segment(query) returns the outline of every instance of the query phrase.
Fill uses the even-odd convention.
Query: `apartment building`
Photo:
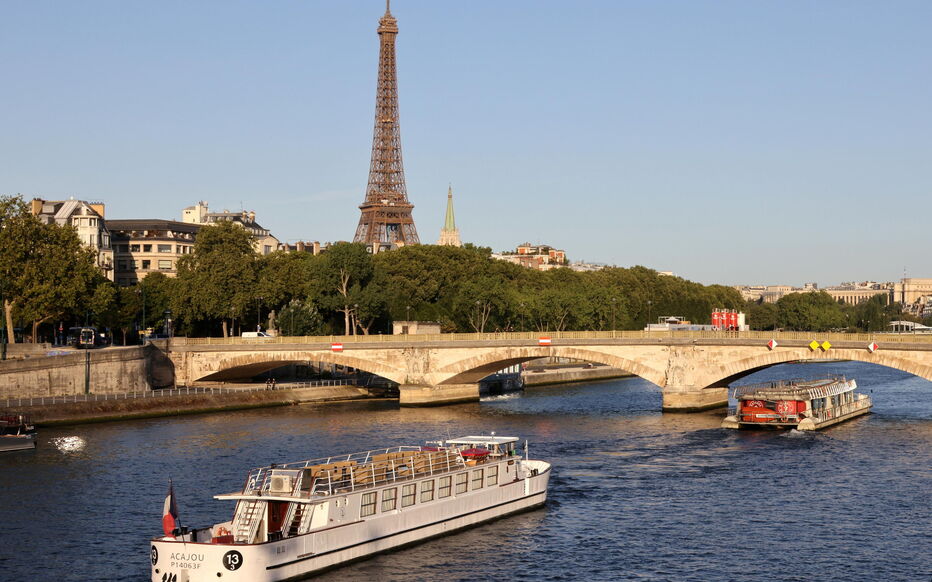
[[[114,258],[111,243],[111,236],[105,221],[105,204],[97,202],[88,202],[72,198],[62,201],[53,201],[33,198],[30,207],[32,213],[44,224],[55,224],[72,226],[76,231],[81,242],[97,251],[97,265],[108,279],[114,280],[114,271],[113,264]]]
[[[116,285],[129,286],[136,284],[151,272],[161,272],[170,277],[177,276],[177,260],[193,251],[196,234],[201,229],[200,225],[174,221],[155,219],[128,219],[107,221],[113,247]]]

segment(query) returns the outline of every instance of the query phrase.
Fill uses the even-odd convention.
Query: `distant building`
[[[892,299],[893,283],[878,283],[869,281],[858,283],[843,283],[837,286],[832,286],[821,289],[836,300],[847,304],[854,305],[869,300],[876,295],[885,295]],[[753,286],[734,286],[741,294],[745,300],[756,301],[761,301],[765,303],[775,303],[785,296],[794,293],[817,292],[821,290],[816,282],[805,283],[802,288],[787,285]]]
[[[177,276],[177,259],[193,252],[195,237],[202,225],[182,222],[154,219],[107,220],[107,226],[110,231],[114,250],[115,278],[116,284],[122,286],[135,285],[151,272],[161,272],[170,277]]]
[[[554,268],[565,267],[569,265],[565,255],[565,251],[557,249],[548,245],[533,245],[528,242],[518,246],[514,252],[501,253],[492,255],[493,258],[510,262],[526,267],[542,271],[546,271]]]
[[[393,324],[393,335],[410,334],[441,334],[441,324],[437,322],[415,321],[395,321]]]
[[[111,243],[111,236],[105,221],[105,204],[97,202],[86,202],[72,198],[65,201],[51,201],[35,198],[31,202],[31,212],[44,224],[68,225],[75,228],[81,242],[97,251],[97,265],[108,279],[114,280],[113,262],[114,258]]]
[[[448,198],[444,225],[441,230],[440,237],[437,244],[442,245],[460,247],[462,246],[459,231],[456,227],[454,215],[452,195],[452,186],[450,186],[448,192]]]
[[[925,296],[932,296],[932,278],[903,278],[900,283],[894,284],[893,289],[893,300],[899,302],[905,306],[914,304]]]
[[[264,228],[256,222],[256,215],[254,211],[231,212],[226,210],[219,212],[210,212],[206,201],[199,201],[196,205],[185,208],[182,212],[182,222],[193,224],[214,224],[226,221],[233,222],[240,225],[255,237],[254,247],[259,255],[267,255],[279,249],[280,241],[271,235],[269,230]]]
[[[577,261],[569,264],[569,268],[574,271],[581,272],[587,272],[598,271],[606,268],[607,266],[603,264],[595,263],[590,263],[582,261]]]
[[[320,241],[298,241],[295,243],[279,243],[277,250],[284,252],[307,252],[316,256],[320,254],[329,247],[329,243],[322,248]]]

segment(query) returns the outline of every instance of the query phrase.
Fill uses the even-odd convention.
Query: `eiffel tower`
[[[353,241],[364,243],[374,252],[408,244],[418,244],[419,240],[412,215],[413,205],[408,202],[402,160],[398,107],[395,49],[395,40],[398,33],[397,21],[390,13],[389,0],[386,0],[386,11],[379,22],[380,50],[374,133],[370,169],[365,200],[360,206],[361,216]]]

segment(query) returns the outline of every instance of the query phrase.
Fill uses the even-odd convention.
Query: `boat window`
[[[452,482],[452,476],[446,476],[439,479],[438,490],[438,498],[443,498],[451,496]]]
[[[488,468],[487,481],[487,485],[491,486],[492,485],[496,485],[498,482],[498,466],[493,466]]]
[[[402,507],[412,506],[415,502],[416,492],[416,485],[412,484],[403,486],[402,494]]]
[[[363,517],[369,516],[375,514],[376,510],[376,492],[369,492],[362,495],[360,516]]]
[[[467,473],[460,473],[456,475],[456,484],[455,493],[458,494],[465,493],[467,490]]]
[[[481,489],[483,486],[483,480],[484,470],[480,469],[472,472],[472,482],[471,489],[474,490]]]
[[[384,512],[393,510],[396,508],[397,498],[397,488],[387,489],[382,491],[382,502],[381,511]]]
[[[425,502],[432,501],[434,496],[434,487],[435,483],[433,479],[421,482],[421,503]]]

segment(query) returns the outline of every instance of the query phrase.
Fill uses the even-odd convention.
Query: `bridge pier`
[[[467,383],[465,384],[447,384],[435,385],[403,384],[399,386],[399,405],[404,406],[433,406],[478,401],[480,395],[478,383]]]
[[[668,388],[663,389],[662,396],[662,412],[692,412],[727,407],[728,401],[728,389],[723,387],[707,388]]]

